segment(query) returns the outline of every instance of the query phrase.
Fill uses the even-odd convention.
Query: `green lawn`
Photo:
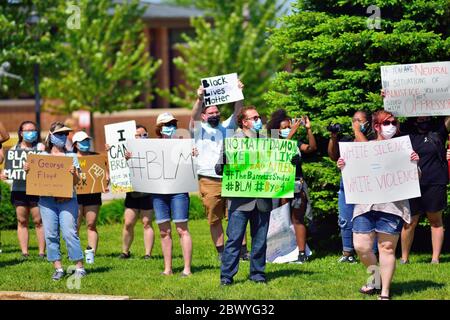
[[[235,285],[228,287],[219,287],[219,263],[212,245],[207,224],[203,219],[190,222],[194,248],[193,259],[193,276],[188,278],[179,278],[182,268],[182,257],[177,234],[174,243],[174,276],[164,277],[160,275],[163,265],[159,235],[157,231],[153,260],[143,260],[142,226],[138,224],[136,228],[136,238],[131,250],[135,258],[125,261],[117,259],[121,246],[121,225],[99,226],[100,242],[95,264],[87,265],[88,277],[82,279],[80,290],[68,289],[66,280],[55,283],[50,279],[53,269],[50,263],[33,258],[22,263],[15,231],[2,231],[3,253],[0,254],[0,291],[32,291],[119,295],[127,295],[133,298],[158,299],[376,299],[372,297],[365,297],[358,293],[358,289],[366,280],[368,276],[360,263],[352,265],[336,263],[339,254],[315,254],[315,258],[305,265],[292,264],[276,265],[268,264],[266,269],[269,282],[265,285],[255,284],[247,280],[249,273],[249,262],[241,262],[239,272],[235,278]],[[450,299],[450,253],[443,256],[441,265],[432,265],[428,263],[430,257],[422,254],[412,256],[410,265],[398,265],[392,288],[393,299]],[[34,232],[31,237],[31,256],[37,256],[36,242]],[[82,244],[86,246],[86,231],[82,230]],[[66,269],[70,262],[65,261]]]

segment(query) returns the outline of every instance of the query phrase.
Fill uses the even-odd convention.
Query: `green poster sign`
[[[227,163],[224,167],[222,186],[222,197],[229,197],[275,198],[292,198],[294,193],[295,171],[295,167],[291,164],[291,160],[294,155],[298,153],[297,142],[292,140],[263,138],[225,138],[225,151],[227,159]]]

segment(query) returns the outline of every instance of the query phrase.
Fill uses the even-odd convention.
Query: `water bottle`
[[[89,246],[88,246],[85,251],[85,255],[86,263],[89,264],[93,264],[94,262],[94,250]]]

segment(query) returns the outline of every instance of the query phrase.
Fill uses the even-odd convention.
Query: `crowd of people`
[[[220,285],[231,285],[238,270],[240,260],[250,260],[250,280],[259,283],[266,283],[265,265],[270,213],[274,208],[274,199],[238,197],[223,198],[221,194],[224,165],[229,161],[223,148],[226,137],[291,139],[304,129],[307,141],[297,140],[298,151],[291,161],[295,169],[295,184],[294,197],[279,199],[277,206],[289,204],[299,254],[296,263],[307,263],[306,247],[307,231],[305,218],[311,219],[311,202],[302,169],[303,155],[317,151],[317,145],[309,117],[293,118],[283,109],[273,112],[264,129],[261,116],[255,106],[244,106],[243,100],[234,103],[234,113],[223,122],[217,105],[206,106],[204,102],[205,90],[199,86],[192,111],[190,129],[195,146],[191,154],[196,157],[199,191],[209,226],[212,241],[221,262]],[[366,267],[380,265],[381,288],[366,283],[359,291],[364,294],[380,294],[379,299],[390,299],[389,290],[396,264],[395,254],[397,243],[401,239],[402,255],[400,263],[409,263],[409,256],[415,228],[421,214],[426,214],[431,226],[433,250],[431,264],[439,263],[444,235],[442,214],[447,205],[448,157],[445,146],[450,128],[450,118],[414,117],[402,124],[392,114],[382,109],[371,114],[365,111],[355,112],[352,121],[353,137],[341,137],[338,126],[330,126],[330,139],[328,145],[328,155],[342,171],[347,161],[339,153],[339,141],[365,142],[387,140],[399,135],[410,135],[413,149],[409,159],[418,165],[421,175],[420,180],[421,198],[376,204],[347,204],[342,178],[338,194],[338,223],[341,230],[342,252],[339,263],[355,263],[357,256]],[[11,201],[16,210],[18,238],[23,258],[28,258],[28,222],[31,214],[35,227],[40,257],[52,262],[55,268],[52,280],[61,280],[65,275],[61,260],[60,231],[66,244],[69,258],[76,264],[75,274],[80,277],[87,276],[83,264],[83,252],[79,236],[82,221],[86,220],[88,247],[95,253],[98,249],[99,238],[96,223],[102,202],[101,193],[77,195],[75,187],[80,179],[79,159],[86,156],[98,154],[92,150],[91,138],[83,131],[73,132],[72,128],[60,122],[53,123],[45,140],[41,144],[36,123],[25,120],[18,129],[18,143],[12,148],[39,151],[44,155],[71,157],[73,164],[69,171],[73,178],[73,197],[66,198],[28,195],[16,180],[12,184]],[[190,202],[188,193],[160,194],[136,192],[127,192],[125,204],[121,259],[130,259],[135,226],[139,218],[143,225],[145,254],[143,259],[151,259],[155,238],[152,222],[153,218],[158,225],[164,262],[163,277],[172,275],[172,221],[180,240],[184,262],[181,277],[191,277],[192,251],[192,239],[188,227]],[[157,118],[154,129],[158,139],[177,139],[178,120],[170,113],[162,113]],[[150,134],[144,125],[136,125],[135,139],[148,139]],[[251,251],[247,250],[246,228],[250,223]],[[10,137],[0,124],[0,136],[3,143]],[[29,173],[30,167],[25,161],[24,170]],[[132,153],[126,152],[125,159],[131,159]],[[226,240],[223,224],[227,219]],[[239,81],[239,88],[243,91],[244,85]],[[1,179],[9,178],[2,172]]]

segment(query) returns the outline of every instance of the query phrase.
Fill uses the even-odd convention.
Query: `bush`
[[[16,229],[17,225],[16,215],[14,206],[10,203],[10,196],[11,192],[9,184],[2,181],[0,181],[1,200],[0,203],[0,230],[11,229]]]

